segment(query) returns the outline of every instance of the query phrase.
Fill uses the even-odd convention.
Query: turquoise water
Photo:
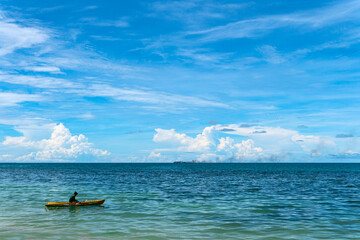
[[[360,239],[360,164],[0,164],[0,196],[2,200],[0,207],[0,239]],[[78,200],[107,199],[103,206],[60,208],[47,209],[44,205],[48,201],[67,201],[73,191],[79,192]]]

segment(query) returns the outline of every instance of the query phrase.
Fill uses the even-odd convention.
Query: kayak
[[[96,200],[90,201],[84,200],[86,201],[76,203],[64,202],[50,202],[45,204],[45,206],[50,207],[61,207],[78,206],[85,206],[96,205],[100,205],[104,203],[105,201],[105,199],[100,199],[102,200]]]

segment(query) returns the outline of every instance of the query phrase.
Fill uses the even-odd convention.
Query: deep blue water
[[[0,207],[0,239],[38,239],[42,238],[55,239],[360,239],[360,164],[7,164],[0,164],[0,196],[2,200]],[[106,199],[104,206],[60,208],[49,209],[44,206],[45,202],[60,201],[67,201],[73,191],[79,192],[78,200]]]

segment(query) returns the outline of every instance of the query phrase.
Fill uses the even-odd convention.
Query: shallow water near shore
[[[3,201],[0,207],[0,239],[360,239],[360,164],[8,164],[2,163],[0,167],[0,196]],[[106,202],[101,206],[46,208],[44,203],[55,201],[67,201],[73,191],[79,192],[78,200],[93,200],[105,198]]]

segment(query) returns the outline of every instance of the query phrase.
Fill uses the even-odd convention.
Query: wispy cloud
[[[112,86],[107,84],[96,84],[67,81],[67,79],[39,76],[17,75],[10,75],[6,74],[4,75],[0,75],[0,82],[4,82],[12,84],[24,85],[42,89],[46,89],[57,92],[61,89],[62,92],[68,94],[74,94],[82,96],[101,97],[108,97],[120,101],[138,102],[147,105],[154,105],[162,108],[165,106],[170,106],[178,108],[208,107],[225,108],[229,109],[231,108],[228,104],[218,101],[205,99],[200,97],[188,96],[177,94],[169,94],[171,93],[153,91],[149,89],[121,88]],[[19,100],[26,96],[24,95],[19,95]],[[29,99],[38,99],[34,97],[32,98],[29,94]],[[96,82],[96,79],[92,81]]]
[[[59,74],[57,73],[62,73],[60,69],[60,68],[53,66],[28,66],[30,67],[25,67],[25,70],[29,71],[40,72],[45,72]]]
[[[83,87],[83,85],[70,81],[66,80],[66,79],[50,77],[40,76],[20,75],[19,73],[18,75],[12,74],[13,75],[7,74],[0,75],[0,82],[4,82],[12,84],[25,85],[34,87],[39,88],[58,88],[62,89],[69,88],[78,88]]]
[[[18,105],[19,103],[28,102],[38,102],[45,101],[45,97],[41,96],[42,95],[32,94],[17,93],[9,92],[1,92],[0,90],[0,107],[9,107]]]
[[[311,52],[332,48],[348,47],[359,42],[359,34],[353,33],[346,37],[339,40],[327,41],[316,46],[300,49],[293,52],[280,52],[275,46],[265,45],[255,48],[264,57],[261,59],[254,56],[234,61],[234,52],[223,53],[214,51],[214,49],[205,50],[201,48],[204,44],[228,39],[251,38],[260,38],[277,29],[288,28],[294,29],[295,28],[302,32],[317,30],[321,28],[333,26],[340,23],[351,22],[349,23],[359,22],[360,10],[360,1],[352,1],[342,2],[326,6],[322,8],[283,14],[269,15],[261,15],[257,17],[231,22],[232,19],[228,16],[223,20],[226,24],[213,27],[208,27],[201,25],[199,20],[195,20],[198,24],[188,24],[191,26],[196,26],[197,30],[182,30],[178,31],[152,39],[144,39],[145,46],[142,50],[152,51],[156,55],[162,56],[165,61],[173,56],[181,57],[185,62],[189,62],[206,65],[209,67],[219,67],[223,69],[238,69],[242,67],[259,63],[263,60],[269,63],[278,64],[297,59],[302,57]],[[201,1],[189,1],[185,2],[167,2],[157,3],[154,5],[157,12],[168,11],[166,16],[161,16],[164,18],[173,18],[185,22],[188,15],[192,14],[196,15],[197,8]],[[200,9],[209,11],[213,8],[200,7]],[[208,4],[216,9],[216,4],[210,3]],[[170,9],[177,9],[176,13],[172,13]],[[197,19],[193,17],[188,17],[191,19]],[[184,8],[184,12],[180,11]],[[231,63],[228,59],[232,59]]]
[[[166,106],[172,106],[195,107],[209,107],[226,108],[230,108],[230,106],[224,103],[191,96],[187,96],[176,94],[171,94],[163,92],[158,92],[149,90],[145,90],[128,88],[120,88],[102,84],[95,84],[90,86],[89,86],[87,90],[77,90],[74,92],[88,96],[95,96],[110,97],[116,99],[116,100],[140,102],[140,103],[160,105],[161,107]]]
[[[208,49],[201,49],[193,48],[189,49],[183,48],[181,48],[177,50],[176,55],[185,59],[190,59],[192,63],[193,62],[199,64],[205,64],[209,67],[209,64],[216,64],[228,59],[230,54],[220,53],[215,53]]]
[[[25,48],[29,48],[37,44],[44,43],[48,38],[49,40],[49,35],[42,29],[37,28],[33,27],[29,27],[21,26],[15,23],[11,22],[7,22],[5,18],[0,18],[0,57],[13,52],[18,49]]]
[[[94,39],[102,41],[119,41],[123,39],[121,38],[120,38],[109,36],[95,35],[90,36]]]
[[[306,26],[315,29],[341,22],[350,21],[355,19],[359,19],[360,1],[349,1],[351,2],[340,3],[332,6],[314,10],[310,10],[298,13],[278,15],[272,15],[264,16],[252,19],[238,21],[229,23],[225,25],[215,27],[199,31],[188,32],[188,35],[197,36],[199,37],[201,41],[215,41],[224,39],[247,38],[257,37],[267,33],[277,28]]]
[[[307,54],[315,52],[320,52],[324,50],[332,49],[347,48],[351,47],[353,45],[360,43],[360,32],[356,29],[352,29],[349,31],[344,30],[341,39],[329,41],[325,41],[324,43],[318,44],[314,46],[297,50],[290,54],[296,57],[301,57]]]
[[[47,13],[52,12],[65,8],[65,6],[59,5],[57,6],[52,7],[36,8],[31,8],[26,10],[29,10],[34,11],[34,10],[41,13]]]
[[[121,28],[128,27],[129,25],[128,21],[126,21],[126,18],[123,18],[115,20],[110,20],[100,19],[92,17],[88,18],[82,18],[81,20],[83,23],[95,26],[104,27],[116,27]]]
[[[94,5],[91,5],[87,6],[81,9],[81,11],[85,11],[98,9],[98,6]]]
[[[265,45],[263,46],[258,48],[258,50],[263,56],[264,60],[268,62],[273,64],[277,64],[282,63],[286,61],[286,58],[279,53],[275,47],[267,45]]]
[[[193,29],[198,28],[210,21],[215,19],[219,20],[220,19],[228,18],[229,16],[239,12],[239,10],[243,9],[252,4],[248,3],[235,4],[217,3],[210,0],[206,1],[200,0],[187,0],[185,1],[160,1],[150,4],[150,8],[152,11],[148,16],[165,18],[165,19],[178,21],[185,24],[186,28]]]

